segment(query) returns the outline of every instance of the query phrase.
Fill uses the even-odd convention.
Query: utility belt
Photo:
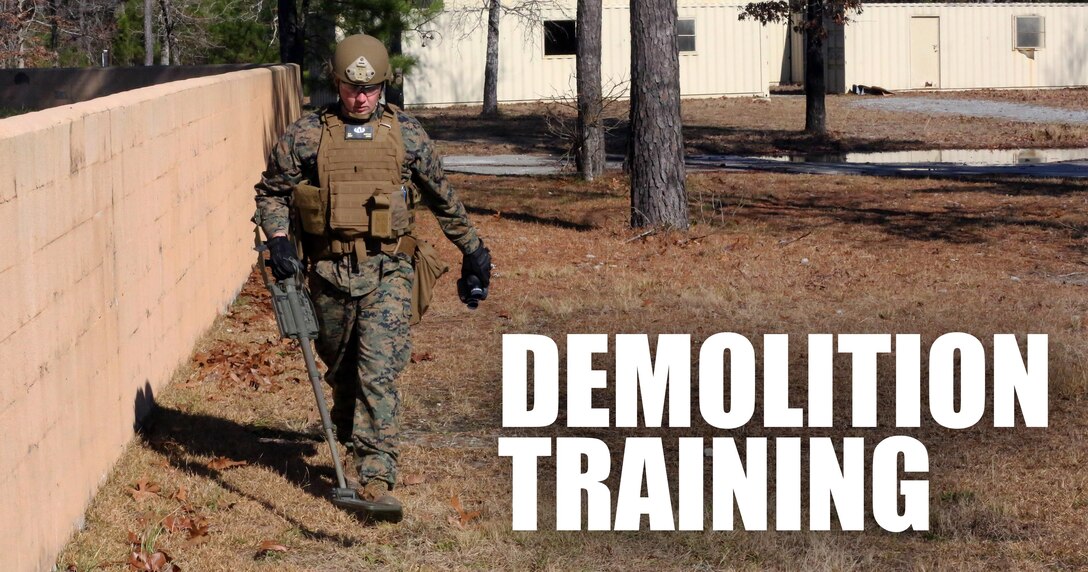
[[[412,286],[410,324],[417,324],[428,308],[438,279],[449,270],[449,266],[440,259],[436,250],[428,243],[409,234],[404,235],[394,241],[362,238],[351,241],[344,241],[303,233],[302,240],[305,253],[311,261],[330,259],[339,259],[345,256],[354,256],[356,263],[362,255],[371,256],[381,253],[390,255],[405,254],[411,261],[415,275]]]
[[[418,246],[417,240],[409,234],[405,234],[396,239],[381,239],[370,237],[362,237],[351,240],[342,240],[303,232],[302,237],[303,249],[307,257],[312,261],[338,259],[348,256],[353,256],[357,259],[373,256],[382,253],[392,256],[403,254],[410,258],[414,256]]]

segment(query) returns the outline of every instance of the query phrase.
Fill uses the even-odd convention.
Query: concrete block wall
[[[0,120],[0,436],[0,504],[4,514],[0,545],[0,571],[13,572],[48,570],[71,533],[81,525],[85,507],[132,436],[154,393],[166,383],[200,336],[239,291],[255,258],[252,245],[253,188],[276,136],[299,115],[300,89],[296,66],[267,67],[169,83]]]

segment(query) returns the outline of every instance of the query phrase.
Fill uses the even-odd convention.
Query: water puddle
[[[908,164],[941,163],[975,166],[1003,166],[1088,160],[1088,147],[1078,149],[1008,149],[986,150],[969,149],[898,151],[890,152],[856,153],[798,156],[762,156],[756,158],[761,159],[793,163],[838,163],[861,164]]]

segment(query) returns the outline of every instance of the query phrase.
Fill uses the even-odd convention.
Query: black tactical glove
[[[292,276],[301,271],[302,265],[297,256],[296,246],[286,237],[280,236],[269,239],[266,243],[270,253],[269,262],[272,272],[277,281],[282,281]]]
[[[479,303],[487,298],[490,279],[491,259],[489,250],[481,244],[475,251],[464,255],[462,265],[461,278],[457,283],[458,294],[462,302],[466,304],[470,309],[475,309]]]
[[[471,275],[477,277],[481,287],[485,289],[489,287],[491,271],[491,258],[489,250],[485,247],[481,241],[480,246],[472,252],[464,255],[462,266],[462,278],[466,278]]]

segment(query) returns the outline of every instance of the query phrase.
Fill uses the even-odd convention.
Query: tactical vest
[[[321,117],[323,132],[317,155],[317,168],[320,188],[302,184],[295,188],[293,203],[301,223],[303,248],[311,260],[329,259],[352,253],[371,254],[381,251],[391,254],[395,252],[400,238],[410,233],[414,225],[412,210],[418,200],[413,191],[401,184],[401,173],[405,152],[401,129],[394,107],[388,105],[380,118],[374,117],[364,124],[345,124],[335,112],[327,111]]]

